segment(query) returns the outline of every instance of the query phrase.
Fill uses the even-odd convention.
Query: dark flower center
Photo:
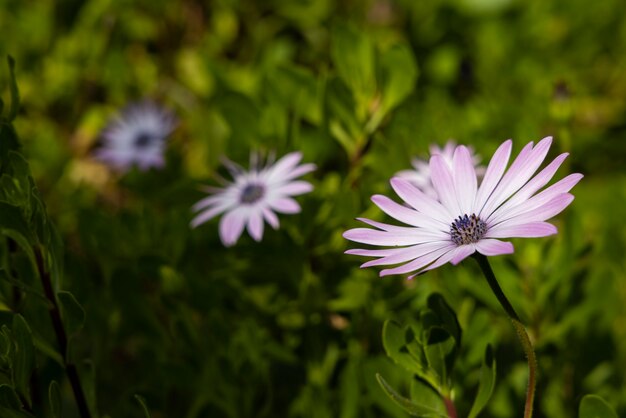
[[[450,235],[453,242],[459,246],[478,242],[482,238],[483,238],[487,231],[487,224],[474,214],[468,215],[464,214],[453,221],[450,228]]]
[[[240,195],[240,202],[244,204],[251,204],[256,202],[264,196],[265,192],[265,188],[263,185],[256,183],[248,183],[243,189]]]
[[[134,141],[134,146],[137,148],[143,148],[147,147],[150,143],[157,139],[158,138],[154,135],[150,134],[151,133],[142,132],[137,135]]]

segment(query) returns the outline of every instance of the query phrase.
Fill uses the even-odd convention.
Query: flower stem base
[[[524,413],[524,418],[531,418],[532,416],[536,384],[537,363],[534,349],[527,332],[519,317],[503,292],[487,259],[483,254],[475,253],[473,256],[477,261],[490,287],[501,305],[511,320],[526,355],[528,363],[529,376]]]

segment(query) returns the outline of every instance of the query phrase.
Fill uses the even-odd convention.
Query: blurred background
[[[586,176],[574,190],[576,201],[554,221],[560,233],[546,239],[514,240],[515,255],[491,258],[496,275],[534,338],[540,367],[536,417],[574,417],[582,395],[595,392],[626,415],[626,225],[623,219],[626,190],[626,14],[622,0],[587,1],[503,0],[267,0],[168,1],[164,0],[3,0],[0,6],[0,56],[13,55],[23,105],[15,124],[39,189],[65,244],[63,287],[72,291],[86,310],[86,324],[74,341],[76,358],[89,358],[95,375],[93,388],[102,417],[137,417],[141,413],[132,395],[144,396],[153,417],[406,417],[385,395],[374,378],[377,371],[399,389],[408,388],[411,375],[386,357],[381,342],[382,323],[390,318],[409,324],[432,292],[440,292],[457,313],[464,334],[462,350],[452,377],[459,416],[466,416],[476,391],[482,355],[488,342],[494,346],[499,379],[484,417],[520,417],[527,376],[525,360],[512,327],[471,259],[456,267],[448,265],[408,282],[400,276],[379,278],[376,269],[359,270],[359,258],[342,254],[349,246],[340,233],[357,225],[355,216],[386,219],[368,198],[376,192],[394,197],[387,180],[397,171],[410,168],[411,157],[426,157],[430,143],[444,144],[450,137],[474,147],[486,163],[500,142],[513,137],[516,152],[527,143],[552,134],[555,138],[549,159],[564,151],[572,153],[556,177],[579,171]],[[224,248],[217,235],[217,219],[191,231],[191,205],[204,196],[201,185],[215,185],[222,155],[246,166],[250,150],[282,154],[298,149],[319,168],[306,178],[316,186],[313,192],[298,198],[303,213],[282,217],[280,231],[267,230],[260,244],[245,235],[234,248]],[[92,158],[106,123],[126,104],[148,98],[174,110],[180,123],[168,142],[166,169],[120,175]],[[53,376],[62,373],[42,357],[37,364],[39,374]],[[68,412],[73,410],[68,382],[61,384]],[[0,71],[3,97],[8,97],[8,71]]]

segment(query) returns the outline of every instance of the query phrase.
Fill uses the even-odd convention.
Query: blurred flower
[[[152,102],[147,101],[141,103],[133,104],[124,109],[121,114],[111,121],[102,134],[103,144],[95,153],[96,158],[120,171],[126,171],[136,164],[140,170],[144,171],[152,167],[160,168],[165,164],[164,155],[166,137],[173,131],[176,124],[174,115]]]
[[[273,164],[270,160],[265,167],[258,167],[258,157],[254,153],[251,158],[251,169],[247,171],[227,160],[226,165],[235,181],[228,182],[224,188],[208,189],[213,194],[195,204],[192,209],[199,213],[190,224],[194,228],[220,214],[226,212],[220,221],[219,228],[220,238],[225,246],[231,246],[235,244],[246,226],[250,235],[258,242],[263,238],[264,220],[276,230],[280,224],[275,212],[290,214],[300,212],[300,205],[290,197],[310,192],[313,188],[310,183],[294,179],[314,170],[316,165],[310,163],[299,165],[303,155],[299,152],[293,152],[286,155]]]
[[[534,146],[532,142],[526,145],[507,170],[513,141],[505,141],[495,153],[479,186],[471,154],[466,146],[456,146],[450,165],[443,155],[437,154],[431,157],[429,166],[432,174],[432,181],[439,200],[429,197],[405,179],[397,177],[391,179],[392,188],[411,208],[403,206],[382,195],[372,195],[373,202],[389,215],[410,226],[396,226],[365,219],[360,220],[376,228],[356,228],[345,232],[344,237],[352,241],[371,245],[394,247],[385,249],[351,249],[345,253],[378,258],[364,263],[361,267],[402,264],[398,267],[382,270],[380,276],[414,272],[411,277],[449,262],[456,264],[477,251],[485,256],[513,253],[513,245],[497,238],[540,237],[556,234],[557,228],[546,221],[559,213],[575,199],[568,191],[584,176],[580,174],[572,174],[539,192],[551,179],[568,154],[561,154],[535,176],[533,176],[547,155],[552,139],[547,137]]]
[[[414,170],[404,170],[397,173],[396,176],[405,179],[410,182],[428,196],[437,199],[437,194],[433,186],[431,179],[431,170],[428,161],[418,158],[413,158],[412,163]],[[429,149],[431,155],[441,155],[445,163],[452,168],[453,160],[453,155],[457,145],[454,141],[450,140],[446,144],[443,149],[436,145],[431,145]],[[476,155],[471,147],[468,147],[477,174],[480,178],[484,173],[484,167],[479,165],[480,157]]]

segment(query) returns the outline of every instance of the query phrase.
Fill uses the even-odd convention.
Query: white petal
[[[520,153],[507,172],[482,209],[480,215],[481,219],[486,219],[504,202],[511,197],[511,195],[520,189],[536,171],[543,162],[551,144],[551,137],[547,137],[542,140],[531,150],[527,150],[528,145]]]
[[[263,208],[262,212],[264,218],[274,229],[278,229],[279,225],[279,220],[275,213],[268,208]]]
[[[516,214],[514,217],[495,225],[489,225],[489,228],[494,228],[498,226],[506,226],[519,225],[532,222],[541,222],[549,219],[558,214],[562,211],[574,200],[574,196],[568,193],[564,193],[556,196],[548,202],[541,206],[520,214]]]
[[[469,245],[464,245],[460,246],[454,251],[454,255],[450,261],[451,264],[456,265],[476,251],[476,244],[471,244]]]
[[[271,193],[278,195],[287,195],[292,196],[304,194],[309,192],[313,190],[313,186],[309,183],[304,181],[295,181],[276,187]]]
[[[390,265],[404,263],[418,258],[449,245],[449,243],[440,241],[438,242],[434,242],[395,249],[394,253],[380,258],[376,260],[369,261],[361,265],[362,268],[380,265]]]
[[[231,206],[230,204],[221,204],[208,209],[200,213],[192,220],[190,225],[195,228],[204,223],[223,212],[229,210]]]
[[[344,232],[343,237],[349,240],[369,245],[390,246],[404,246],[420,244],[430,242],[443,241],[441,237],[433,237],[432,234],[421,234],[417,228],[415,233],[410,234],[402,232],[394,232],[380,231],[367,228],[355,228]]]
[[[260,210],[251,210],[247,224],[247,229],[249,233],[256,242],[261,241],[263,234],[263,219]]]
[[[484,255],[488,256],[492,256],[506,254],[512,254],[514,251],[513,243],[501,241],[496,239],[483,239],[475,244],[478,252]]]
[[[192,211],[199,211],[207,207],[212,206],[217,203],[226,201],[224,194],[220,193],[203,198],[192,206]]]
[[[448,165],[440,155],[435,155],[430,158],[431,178],[432,182],[441,202],[448,210],[452,214],[462,214],[456,195],[453,178]]]
[[[375,195],[370,198],[378,207],[390,216],[400,221],[413,226],[434,231],[442,230],[446,230],[445,225],[426,215],[415,210],[399,204],[383,195]]]
[[[544,205],[557,196],[567,192],[572,188],[583,178],[583,174],[575,173],[567,176],[551,186],[529,199],[513,207],[505,205],[495,211],[487,220],[489,224],[496,224],[536,209]]]
[[[299,213],[301,209],[299,204],[295,200],[288,197],[283,197],[281,198],[274,199],[267,201],[271,208],[280,213],[290,214]]]
[[[557,228],[552,224],[545,222],[531,222],[515,225],[498,225],[489,230],[485,236],[485,238],[503,238],[526,237],[542,237],[552,235],[557,233]]]
[[[220,221],[219,228],[220,238],[225,246],[231,246],[235,244],[242,233],[246,220],[246,216],[247,212],[241,208],[237,208],[223,215]]]
[[[272,166],[267,168],[267,181],[271,182],[282,179],[292,170],[298,165],[302,158],[302,152],[292,152],[287,154],[280,159]]]
[[[389,275],[409,273],[420,269],[436,260],[444,254],[451,252],[455,248],[454,244],[449,243],[442,243],[441,247],[428,253],[423,255],[416,259],[410,262],[395,268],[382,270],[380,273],[381,277]]]
[[[294,168],[283,176],[279,181],[288,181],[313,171],[316,169],[316,165],[311,163],[307,163]]]
[[[425,194],[406,180],[398,177],[395,177],[390,180],[390,183],[395,192],[407,203],[420,212],[438,221],[444,226],[449,229],[451,222],[454,218],[443,205]]]
[[[453,179],[458,203],[461,211],[458,215],[465,214],[471,214],[477,190],[477,181],[476,174],[470,152],[466,147],[461,145],[457,147],[454,153],[453,164]]]
[[[503,206],[513,207],[525,201],[533,195],[538,190],[547,184],[552,178],[562,163],[568,155],[568,153],[563,153],[556,158],[539,173],[535,176],[523,187],[508,200]]]
[[[500,181],[508,163],[510,157],[512,146],[512,140],[507,140],[496,150],[489,164],[479,188],[475,202],[475,209],[471,212],[479,215],[486,201],[489,198]]]

